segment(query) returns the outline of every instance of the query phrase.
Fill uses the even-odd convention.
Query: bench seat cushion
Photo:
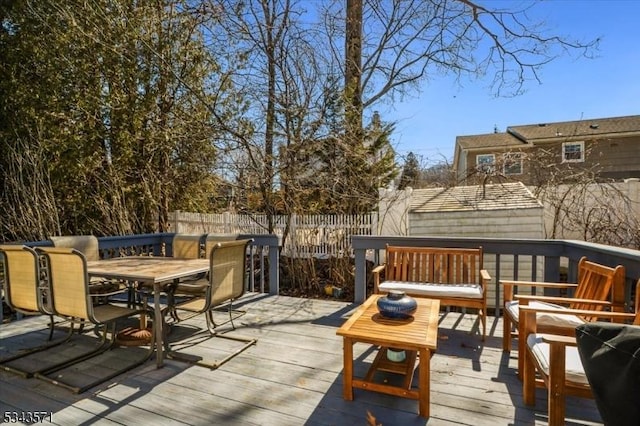
[[[387,292],[391,290],[399,290],[413,295],[426,297],[443,298],[450,297],[454,298],[483,299],[482,287],[477,284],[439,284],[415,282],[393,281],[385,281],[379,284],[380,292]]]
[[[536,313],[536,322],[538,325],[568,328],[574,328],[586,322],[583,319],[574,315],[565,315],[549,313]],[[560,311],[567,308],[560,305],[544,302],[536,301],[532,301],[526,306],[542,309],[556,309]],[[519,305],[517,301],[506,302],[505,307],[509,312],[514,321],[518,323],[519,317]]]
[[[583,384],[589,384],[580,357],[578,348],[574,346],[567,346],[565,359],[566,379],[571,382]],[[550,361],[550,345],[542,340],[541,336],[537,334],[530,334],[527,339],[527,343],[533,355],[538,361],[543,370],[547,376],[549,375]]]

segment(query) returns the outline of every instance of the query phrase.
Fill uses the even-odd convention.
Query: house
[[[498,178],[523,182],[528,185],[539,186],[551,181],[566,181],[572,177],[576,178],[582,173],[587,173],[599,181],[619,181],[624,179],[640,177],[640,115],[619,117],[590,119],[575,121],[510,126],[503,132],[457,137],[454,155],[454,169],[458,183],[471,184]]]

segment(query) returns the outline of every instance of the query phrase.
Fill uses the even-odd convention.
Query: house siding
[[[589,170],[597,174],[599,180],[620,180],[640,177],[640,116],[630,116],[548,124],[509,127],[506,133],[466,136],[457,136],[456,141],[456,153],[458,160],[454,165],[458,179],[466,184],[472,184],[486,180],[487,175],[476,172],[476,160],[478,155],[491,154],[496,155],[497,173],[489,178],[494,183],[496,178],[522,182],[528,185],[542,185],[548,180],[544,174],[547,166],[555,165],[559,174],[564,170],[570,171]],[[509,152],[524,152],[523,173],[496,177],[502,173],[502,155]],[[579,142],[584,142],[585,161],[565,163],[562,157],[562,143],[567,142]]]

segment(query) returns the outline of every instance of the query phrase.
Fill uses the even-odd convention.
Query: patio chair
[[[24,315],[49,315],[49,332],[47,342],[34,347],[25,348],[18,353],[0,360],[1,367],[5,370],[20,374],[24,377],[29,377],[33,375],[33,371],[28,371],[10,363],[18,359],[60,344],[70,339],[73,331],[71,327],[64,338],[53,340],[54,328],[54,316],[50,306],[47,292],[41,283],[39,255],[31,248],[23,245],[0,245],[0,259],[4,266],[5,300],[10,308]]]
[[[89,383],[78,386],[66,381],[64,376],[54,374],[59,371],[103,353],[113,347],[116,339],[116,328],[117,322],[134,316],[150,314],[146,308],[132,308],[110,303],[95,305],[89,290],[90,286],[85,256],[80,251],[70,248],[60,248],[40,247],[35,249],[44,256],[51,293],[51,301],[52,311],[57,315],[68,319],[73,323],[91,323],[95,325],[97,330],[102,330],[100,344],[92,350],[79,356],[36,373],[35,376],[54,384],[62,386],[78,393],[97,385],[137,366],[148,360],[153,352],[155,341],[151,341],[148,351],[143,357]]]
[[[72,248],[81,252],[85,257],[86,261],[91,261],[100,260],[99,251],[99,243],[97,238],[92,235],[70,235],[68,236],[53,236],[49,237],[54,247],[65,248]],[[107,301],[110,296],[121,294],[129,290],[125,285],[117,281],[111,280],[106,280],[99,277],[92,277],[90,280],[90,293],[96,295],[101,295],[102,297],[94,299],[97,303]],[[130,299],[132,295],[130,292]]]
[[[219,242],[237,241],[239,234],[206,234],[201,237],[200,236],[184,234],[175,234],[173,241],[173,257],[195,258],[201,257],[200,242],[202,237],[205,240],[204,249],[205,258],[209,258],[214,246]],[[168,311],[175,321],[181,321],[178,310],[174,309],[175,302],[175,298],[183,298],[204,297],[209,284],[209,274],[203,274],[203,275],[182,280],[170,286],[170,290],[168,294],[170,308]]]
[[[539,332],[537,321],[539,314],[543,312],[558,315],[553,309],[546,309],[527,306],[520,306],[520,314],[523,336],[527,336],[523,360],[523,398],[526,405],[535,405],[535,387],[544,387],[547,391],[548,422],[550,426],[563,425],[565,421],[565,404],[566,396],[575,396],[585,398],[593,398],[593,393],[578,350],[575,336],[558,335]],[[576,309],[568,309],[562,314],[569,315],[591,317],[617,322],[625,321],[634,321],[635,325],[640,325],[640,313],[636,314],[605,311],[596,311]],[[592,323],[584,323],[579,328]]]
[[[209,284],[203,295],[175,304],[174,309],[189,312],[191,317],[201,314],[205,315],[208,334],[212,336],[234,340],[245,343],[241,348],[225,358],[219,361],[196,360],[190,355],[171,350],[167,338],[167,353],[169,358],[192,363],[215,369],[248,348],[256,343],[256,339],[228,335],[218,332],[216,323],[213,316],[213,312],[215,308],[222,306],[226,303],[232,330],[235,330],[234,317],[233,302],[242,296],[245,291],[247,271],[246,266],[246,251],[252,240],[236,240],[238,241],[217,242],[211,249],[210,258]]]
[[[174,307],[176,297],[194,297],[202,295],[205,291],[209,284],[207,274],[199,274],[199,275],[182,279],[178,281],[166,284],[163,289],[167,296],[167,311],[175,322],[180,320]],[[194,259],[201,258],[203,253],[202,248],[202,244],[207,234],[188,234],[176,233],[172,240],[172,256],[176,258],[181,258]],[[143,284],[143,292],[147,294],[152,291],[151,287],[148,287]]]
[[[599,311],[606,307],[612,310],[621,309],[614,300],[614,295],[624,291],[625,269],[621,264],[613,268],[589,261],[586,257],[582,257],[578,264],[578,284],[500,280],[504,288],[503,346],[504,352],[510,352],[512,336],[517,338],[521,334],[519,318],[519,305],[529,305],[546,310],[540,312],[538,320],[538,330],[543,333],[548,333],[572,336],[575,335],[575,327],[586,322],[593,320],[597,317],[586,315],[557,315],[553,310],[576,309],[591,311]],[[573,296],[561,297],[538,295],[529,295],[513,294],[516,287],[533,287],[545,289],[566,289],[573,290]],[[518,339],[518,376],[522,380],[523,357],[519,355],[523,353],[526,345],[525,339]],[[512,334],[512,327],[516,328],[516,333]]]

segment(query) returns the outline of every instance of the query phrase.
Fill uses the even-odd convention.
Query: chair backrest
[[[214,307],[226,301],[237,299],[243,295],[245,290],[246,276],[246,253],[247,247],[252,240],[249,239],[245,240],[240,240],[216,243],[213,247],[210,256],[210,285],[207,291],[208,293],[210,307]]]
[[[93,306],[89,292],[89,281],[86,264],[86,259],[82,252],[72,248],[38,247],[37,251],[45,256],[51,295],[53,312],[61,316],[72,318],[88,320],[94,323],[98,323],[93,314]]]
[[[483,267],[483,256],[481,247],[476,249],[427,247],[402,247],[386,245],[386,280],[397,281],[407,281],[440,284],[463,284],[479,283],[481,279],[480,271]]]
[[[624,291],[625,279],[625,268],[621,264],[613,268],[589,261],[583,256],[578,263],[578,283],[573,297],[577,299],[586,299],[604,301],[610,301],[614,303],[625,303],[622,301],[615,300],[615,294],[619,294]],[[570,303],[570,308],[575,309],[598,310],[602,309],[602,305],[579,302]],[[621,308],[622,305],[618,307],[614,306],[614,308]]]
[[[172,256],[178,258],[201,258],[201,242],[204,236],[199,234],[175,234],[172,241]]]
[[[5,294],[6,303],[13,309],[23,313],[42,313],[47,314],[51,311],[44,302],[44,296],[41,291],[39,259],[37,253],[32,248],[21,245],[0,245],[0,258],[3,262],[4,266]]]
[[[207,234],[205,242],[205,258],[209,258],[212,250],[215,245],[220,242],[236,241],[239,237],[239,234],[231,234],[222,233],[218,234]]]
[[[48,238],[53,242],[54,247],[69,248],[73,248],[83,253],[87,261],[92,261],[99,260],[99,246],[98,239],[92,235],[74,235],[70,236],[57,236]]]

